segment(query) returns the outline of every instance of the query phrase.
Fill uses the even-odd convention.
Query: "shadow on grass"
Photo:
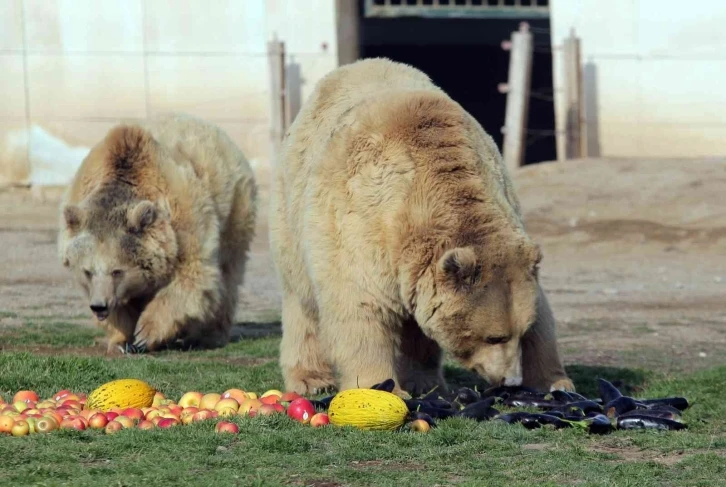
[[[244,339],[253,338],[260,338],[274,336],[281,336],[281,322],[277,321],[271,322],[242,322],[234,324],[231,330],[230,341],[231,343],[240,341]]]
[[[566,367],[567,374],[573,381],[578,392],[589,398],[598,398],[597,378],[603,378],[611,382],[625,394],[636,394],[643,389],[646,382],[649,378],[648,372],[642,370],[604,366],[572,365]],[[452,364],[446,364],[444,370],[444,374],[447,382],[451,388],[462,387],[476,388],[481,391],[489,387],[488,383],[477,374]]]

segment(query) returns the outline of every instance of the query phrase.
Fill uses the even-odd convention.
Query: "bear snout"
[[[107,303],[103,302],[94,302],[90,304],[90,308],[99,321],[105,320],[108,316],[109,312]]]

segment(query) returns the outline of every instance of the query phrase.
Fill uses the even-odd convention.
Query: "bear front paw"
[[[568,392],[576,392],[575,386],[571,380],[567,378],[563,378],[565,379],[560,379],[551,384],[550,391],[558,390]]]
[[[303,395],[314,395],[332,392],[335,388],[335,381],[333,375],[326,372],[320,373],[306,372],[295,367],[293,370],[284,371],[286,389],[293,392]]]

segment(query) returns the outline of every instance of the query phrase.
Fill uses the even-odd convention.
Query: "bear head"
[[[177,257],[177,244],[168,209],[164,203],[133,199],[104,208],[98,200],[104,198],[93,198],[79,205],[66,205],[63,209],[63,218],[68,239],[62,251],[62,264],[71,270],[88,297],[91,310],[101,322],[117,307],[126,305],[132,300],[150,297],[169,280]]]
[[[420,300],[421,309],[417,310],[417,320],[423,331],[465,366],[485,378],[493,385],[519,385],[522,381],[520,340],[536,319],[539,288],[537,272],[541,256],[540,248],[521,236],[507,236],[494,243],[457,247],[446,250],[432,268],[433,284]]]

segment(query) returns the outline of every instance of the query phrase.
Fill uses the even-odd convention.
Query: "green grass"
[[[134,486],[139,485],[300,485],[329,486],[341,485],[412,486],[454,485],[473,486],[503,485],[516,486],[584,485],[589,486],[721,486],[726,475],[726,366],[687,375],[670,376],[642,370],[573,366],[568,370],[582,393],[593,396],[596,376],[621,381],[637,396],[683,395],[696,402],[683,416],[690,429],[684,432],[620,431],[604,437],[589,436],[577,430],[533,430],[494,422],[480,423],[458,419],[439,422],[439,427],[426,434],[407,432],[368,432],[335,428],[314,429],[294,423],[286,417],[235,418],[241,433],[234,437],[214,434],[214,421],[158,431],[125,430],[111,437],[94,431],[63,431],[21,438],[0,437],[0,485]],[[59,352],[45,355],[8,351],[0,353],[0,393],[6,396],[20,389],[32,389],[46,397],[64,388],[87,392],[106,381],[127,376],[145,379],[174,400],[187,390],[218,391],[235,386],[258,391],[283,387],[277,360],[278,337],[239,341],[219,350],[203,352],[167,352],[153,356],[108,358],[79,356],[75,351],[96,339],[95,331],[66,324],[58,334],[58,322],[37,323],[13,338],[21,344],[53,345]],[[478,379],[450,363],[445,372],[452,383],[475,385]]]

